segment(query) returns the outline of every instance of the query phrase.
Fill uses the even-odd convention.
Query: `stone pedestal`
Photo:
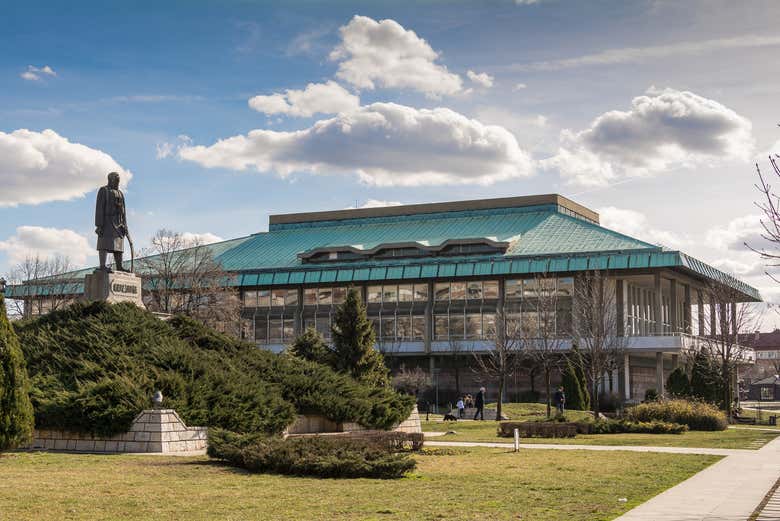
[[[58,450],[76,452],[140,453],[181,454],[204,454],[207,446],[207,429],[203,427],[188,427],[173,409],[149,409],[142,412],[135,418],[129,432],[108,437],[95,436],[91,434],[51,430],[35,430],[33,443],[28,448],[36,450]]]
[[[126,272],[111,272],[100,270],[96,270],[91,274],[86,275],[84,285],[85,289],[84,294],[84,298],[89,301],[103,301],[111,303],[127,302],[131,302],[142,308],[145,307],[142,300],[142,279],[134,274]]]

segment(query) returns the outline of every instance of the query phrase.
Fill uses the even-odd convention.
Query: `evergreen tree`
[[[356,379],[367,384],[378,386],[385,386],[389,385],[388,371],[382,354],[374,349],[375,333],[372,325],[366,314],[366,308],[357,290],[350,287],[344,303],[337,308],[332,326],[333,342],[333,367],[338,371],[350,374]]]
[[[333,364],[333,354],[320,333],[313,328],[309,327],[302,334],[297,337],[287,350],[294,356],[307,360],[327,365]]]
[[[666,387],[669,393],[673,397],[686,397],[691,395],[691,385],[685,369],[682,367],[678,367],[671,372],[667,380]]]
[[[722,402],[721,381],[718,368],[714,361],[706,354],[702,352],[698,352],[694,357],[690,381],[691,391],[691,395],[711,403],[718,403]]]
[[[570,359],[567,359],[565,368],[562,377],[562,386],[564,390],[566,401],[565,405],[566,409],[577,410],[588,410],[588,407],[583,396],[583,390],[578,377],[578,372],[575,366]]]
[[[591,410],[591,397],[588,383],[584,368],[584,362],[581,353],[576,344],[572,348],[573,365],[580,390],[580,394],[582,398],[582,403],[583,407],[579,410]]]
[[[24,360],[17,337],[7,317],[3,294],[0,292],[0,451],[15,448],[25,443],[31,438],[33,429],[33,410],[29,396],[29,384]]]

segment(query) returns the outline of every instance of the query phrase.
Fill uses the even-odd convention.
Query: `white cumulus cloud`
[[[0,132],[0,207],[68,200],[81,196],[105,184],[107,174],[112,171],[120,172],[124,186],[129,180],[132,173],[122,168],[109,154],[71,141],[49,129],[40,132],[20,129],[9,133]]]
[[[221,237],[209,232],[201,233],[187,232],[181,233],[181,236],[183,241],[187,244],[202,245],[214,243],[218,242],[222,242],[224,239]]]
[[[392,201],[372,199],[367,199],[362,205],[356,206],[349,206],[345,209],[355,209],[376,208],[394,206],[401,206],[403,203],[399,201]]]
[[[477,73],[471,70],[467,70],[467,75],[470,80],[480,86],[485,88],[489,88],[493,86],[494,82],[494,77],[486,73]]]
[[[360,89],[372,90],[377,87],[394,88],[409,88],[422,92],[431,97],[458,93],[462,88],[462,80],[459,75],[449,72],[446,67],[435,62],[440,56],[426,41],[418,36],[414,31],[406,29],[395,21],[390,19],[378,21],[368,17],[356,15],[348,24],[340,28],[341,43],[330,53],[330,59],[339,62],[337,77]]]
[[[691,167],[727,159],[749,159],[754,147],[751,122],[718,102],[687,91],[651,88],[645,95],[634,98],[630,109],[626,111],[613,110],[598,116],[587,129],[579,132],[564,130],[561,135],[562,145],[556,155],[541,162],[544,168],[558,170],[566,180],[580,185],[601,186],[622,178],[640,176],[650,176],[673,167]]]
[[[267,95],[260,95],[252,97],[248,102],[250,108],[268,115],[277,114],[283,114],[300,117],[310,117],[315,114],[334,114],[358,109],[360,102],[359,97],[351,93],[334,81],[328,81],[324,83],[309,83],[304,90],[287,89],[284,94],[278,93]]]
[[[38,81],[42,80],[44,76],[56,77],[57,74],[50,66],[46,65],[42,67],[38,67],[31,65],[29,65],[26,70],[20,73],[20,77],[25,80],[30,81]]]
[[[9,261],[13,264],[21,262],[27,257],[38,256],[44,260],[53,256],[62,256],[68,258],[74,265],[83,265],[95,252],[94,245],[90,245],[86,237],[72,230],[34,226],[18,226],[15,234],[4,241],[0,241],[0,251],[4,251],[8,255]]]
[[[756,249],[760,249],[767,245],[767,241],[761,236],[765,231],[761,223],[761,216],[757,214],[753,214],[737,218],[732,220],[724,226],[711,228],[706,234],[707,242],[715,247],[730,250],[743,251],[747,250],[745,243]]]
[[[374,103],[352,112],[321,120],[302,130],[287,132],[260,129],[221,140],[210,146],[182,146],[179,151],[179,158],[210,168],[218,167],[239,170],[253,168],[262,172],[274,172],[283,176],[296,171],[319,174],[356,172],[363,182],[380,186],[400,185],[409,186],[443,184],[488,184],[502,180],[532,175],[532,161],[510,132],[502,127],[487,125],[446,108],[421,109],[390,103]]]
[[[637,211],[610,206],[598,209],[601,225],[605,227],[644,241],[670,248],[679,249],[690,241],[672,232],[652,227],[644,214]]]

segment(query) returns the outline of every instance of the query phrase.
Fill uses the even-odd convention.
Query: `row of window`
[[[434,300],[438,302],[496,300],[499,296],[499,284],[497,280],[485,281],[449,282],[434,283]],[[558,279],[530,279],[506,280],[505,287],[507,300],[518,300],[536,298],[543,294],[548,295],[555,291],[559,297],[571,297],[573,290],[573,278],[560,278]],[[417,284],[385,285],[368,286],[366,290],[366,299],[368,304],[391,304],[415,302],[428,302],[428,283]],[[273,290],[244,291],[244,305],[248,307],[265,307],[286,306],[293,307],[298,305],[298,289],[273,289]],[[303,304],[308,306],[312,305],[325,306],[337,305],[344,302],[348,289],[344,287],[324,287],[322,288],[304,288],[303,293]]]

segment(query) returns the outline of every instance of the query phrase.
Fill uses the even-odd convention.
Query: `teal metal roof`
[[[562,213],[555,204],[527,207],[448,212],[430,214],[272,225],[269,231],[208,246],[226,270],[238,273],[237,284],[241,286],[266,286],[300,284],[323,284],[428,278],[510,275],[595,270],[676,268],[704,278],[721,282],[739,290],[751,299],[760,300],[759,291],[735,278],[681,252],[668,250],[605,228],[585,220]],[[314,249],[339,246],[352,246],[367,250],[379,244],[417,242],[430,245],[438,245],[449,239],[477,238],[478,237],[509,243],[506,252],[453,257],[441,256],[314,263],[303,263],[297,254]],[[92,270],[88,269],[71,274],[76,280]]]

